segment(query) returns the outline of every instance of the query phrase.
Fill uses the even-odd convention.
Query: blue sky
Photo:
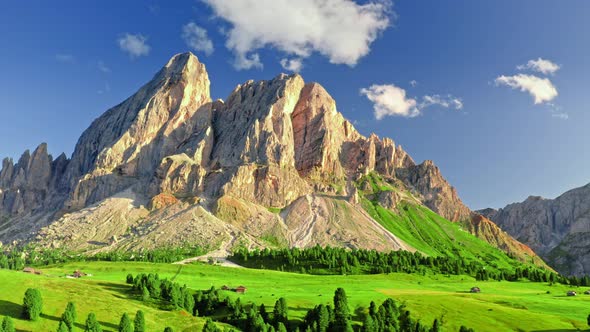
[[[282,8],[254,8],[265,1],[145,1],[1,1],[0,6],[0,116],[0,156],[18,157],[25,150],[47,141],[54,156],[62,152],[70,155],[79,136],[92,120],[136,91],[174,54],[191,50],[206,64],[212,83],[212,97],[224,99],[236,85],[250,79],[269,79],[286,70],[281,65],[281,59],[301,61],[300,74],[308,81],[319,81],[335,98],[339,109],[364,135],[373,132],[399,143],[418,161],[433,159],[470,208],[497,207],[526,198],[530,194],[553,197],[569,189],[590,182],[589,126],[590,122],[590,64],[588,59],[590,28],[590,2],[582,0],[560,1],[534,0],[399,0],[394,2],[333,0],[332,16],[312,15],[316,0],[294,1]],[[553,73],[533,65],[525,69],[527,62],[541,58],[559,66]],[[249,68],[238,60],[241,54],[250,59],[257,53],[259,61]],[[193,38],[190,46],[182,30],[190,23],[188,36]],[[351,10],[361,7],[359,17],[350,19]],[[380,120],[374,115],[375,102],[381,106]],[[305,22],[289,16],[299,13],[310,20]],[[266,9],[280,18],[264,16]],[[336,22],[358,22],[338,27]],[[209,41],[202,39],[205,30]]]

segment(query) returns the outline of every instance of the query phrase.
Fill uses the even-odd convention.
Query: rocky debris
[[[512,236],[531,247],[535,252],[545,259],[561,273],[577,275],[586,275],[590,273],[590,257],[586,254],[590,248],[590,184],[583,187],[571,190],[554,199],[547,199],[537,196],[531,196],[521,203],[513,203],[499,210],[487,209],[478,212],[486,216],[496,223]]]
[[[151,210],[157,210],[162,209],[175,204],[179,203],[180,201],[173,195],[165,193],[161,193],[153,197],[150,201],[148,205],[148,209]]]

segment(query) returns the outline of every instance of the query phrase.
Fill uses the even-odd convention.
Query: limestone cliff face
[[[77,144],[65,177],[66,184],[72,191],[67,204],[68,209],[77,209],[110,196],[133,184],[136,180],[151,177],[163,158],[173,153],[177,146],[188,138],[193,132],[191,119],[200,108],[210,102],[209,89],[210,82],[204,66],[192,54],[181,54],[173,57],[163,69],[158,72],[152,80],[131,97],[108,111],[94,122],[82,135]]]
[[[442,175],[438,167],[437,168],[432,161],[428,160],[419,165],[414,165],[397,169],[396,175],[405,182],[408,186],[416,191],[422,198],[425,205],[442,216],[452,221],[470,221],[471,211],[461,201],[454,187],[451,186]]]
[[[0,175],[0,216],[7,216],[24,215],[32,212],[36,210],[40,210],[51,207],[50,202],[49,195],[56,192],[59,188],[55,185],[63,175],[68,162],[63,154],[55,160],[47,153],[47,145],[44,143],[37,147],[32,154],[27,150],[15,165],[11,159],[4,159]]]
[[[150,81],[125,101],[109,110],[93,122],[80,138],[70,160],[63,155],[53,161],[44,143],[31,154],[26,152],[15,165],[11,160],[4,160],[0,178],[0,224],[6,220],[8,226],[0,225],[0,240],[47,238],[51,245],[71,240],[87,247],[89,242],[110,243],[111,236],[120,239],[128,228],[136,228],[135,234],[150,241],[149,246],[157,245],[159,237],[166,244],[174,243],[174,234],[160,236],[151,232],[173,232],[175,219],[187,233],[180,238],[202,241],[223,235],[234,239],[238,233],[252,243],[260,244],[260,236],[283,236],[289,245],[341,244],[353,247],[367,246],[375,249],[410,248],[382,227],[362,210],[355,182],[363,176],[373,172],[402,185],[404,194],[385,193],[376,199],[392,211],[403,198],[410,195],[449,220],[464,222],[468,230],[487,240],[499,233],[492,226],[476,227],[469,210],[430,160],[417,165],[403,148],[389,139],[362,135],[337,110],[336,102],[320,84],[306,83],[300,75],[280,75],[269,81],[248,81],[236,87],[226,100],[211,101],[209,77],[204,65],[191,53],[175,55]],[[515,247],[508,237],[498,237],[497,247]],[[134,238],[126,238],[131,247],[141,242]],[[75,234],[78,224],[87,225],[78,229],[84,236]],[[269,211],[283,210],[278,217]],[[203,232],[203,227],[211,227],[212,232]],[[318,223],[308,224],[311,217]],[[92,240],[93,234],[101,238]]]
[[[590,249],[590,241],[588,237],[590,233],[590,184],[567,192],[555,199],[546,199],[536,196],[531,196],[523,202],[511,204],[499,210],[487,209],[479,211],[495,222],[510,234],[522,242],[528,245],[553,266],[564,274],[586,275],[590,273],[590,257],[587,253]]]

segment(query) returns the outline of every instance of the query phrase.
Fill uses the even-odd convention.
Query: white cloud
[[[426,95],[422,97],[422,102],[419,104],[419,108],[422,109],[432,106],[437,105],[446,108],[452,108],[458,110],[463,109],[463,103],[461,99],[450,95],[443,96],[436,94],[434,95]]]
[[[539,72],[546,75],[549,74],[553,74],[558,71],[561,67],[557,64],[549,60],[539,58],[536,60],[529,60],[526,64],[517,66],[517,70],[530,70],[534,71]]]
[[[215,15],[228,22],[231,26],[226,35],[226,47],[235,54],[235,66],[238,70],[262,66],[257,50],[270,46],[287,55],[305,58],[316,52],[328,58],[331,63],[353,66],[364,56],[370,52],[370,44],[390,25],[391,0],[372,0],[361,5],[349,0],[299,0],[295,1],[285,0],[202,0],[213,8]]]
[[[500,76],[495,79],[496,85],[505,85],[514,89],[519,89],[524,92],[528,92],[534,99],[534,104],[541,104],[553,100],[558,94],[557,90],[550,80],[546,78],[541,78],[533,75],[519,74],[512,76]]]
[[[420,102],[415,98],[408,98],[405,90],[392,84],[377,85],[375,84],[367,88],[360,89],[360,94],[366,96],[374,105],[374,111],[375,117],[379,120],[386,116],[416,117],[421,114],[424,109],[433,106],[438,106],[449,109],[454,109],[459,110],[463,109],[463,103],[461,99],[450,95],[442,96],[438,94],[430,95],[426,95],[422,97]]]
[[[263,65],[260,60],[259,54],[255,53],[249,55],[245,54],[237,54],[234,63],[234,67],[239,70],[256,68],[258,69],[262,69]]]
[[[559,112],[555,113],[551,113],[552,117],[558,118],[563,120],[567,120],[569,119],[569,115],[566,113],[562,112]]]
[[[280,63],[282,67],[286,70],[294,72],[299,72],[302,70],[303,66],[302,59],[298,58],[290,59],[285,58],[280,60]]]
[[[182,38],[188,46],[197,51],[200,51],[204,53],[208,56],[212,54],[214,50],[213,44],[211,40],[209,39],[207,31],[204,28],[200,27],[193,22],[190,22],[182,27]]]
[[[147,38],[140,34],[132,34],[126,33],[117,40],[119,46],[122,51],[128,53],[131,58],[135,58],[141,56],[147,56],[152,48],[147,44]]]
[[[55,58],[58,62],[65,63],[75,63],[75,58],[73,55],[69,54],[57,54],[56,53]]]
[[[111,88],[109,84],[107,83],[109,82],[105,82],[104,88],[97,91],[98,94],[102,94],[110,92]]]
[[[419,115],[420,111],[417,106],[417,101],[414,99],[406,97],[406,91],[403,89],[391,84],[387,85],[378,85],[374,84],[367,88],[360,89],[360,93],[365,96],[374,103],[374,112],[376,119],[380,120],[385,116],[391,116],[414,117]]]
[[[111,71],[111,69],[101,60],[100,59],[97,63],[97,67],[99,70],[100,71],[104,73],[110,73]]]
[[[419,84],[418,83],[416,80],[412,80],[409,82],[410,86],[415,87]]]

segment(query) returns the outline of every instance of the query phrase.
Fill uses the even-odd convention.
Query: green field
[[[402,274],[339,276],[316,276],[262,270],[227,268],[218,266],[198,265],[179,266],[170,264],[136,263],[124,262],[87,262],[59,265],[43,269],[44,274],[40,276],[0,269],[0,315],[11,315],[20,331],[55,331],[60,317],[68,301],[75,301],[78,312],[78,327],[81,328],[88,312],[95,312],[106,331],[114,331],[123,312],[133,315],[139,309],[145,311],[148,331],[162,331],[165,326],[171,326],[177,331],[200,331],[204,322],[203,318],[195,318],[181,311],[166,311],[158,309],[156,305],[146,305],[128,292],[130,286],[123,283],[127,274],[157,272],[163,278],[171,278],[194,289],[207,289],[212,287],[245,285],[248,289],[242,300],[272,306],[279,297],[287,297],[291,320],[303,317],[307,310],[320,303],[331,303],[334,290],[338,287],[346,288],[352,312],[358,313],[364,310],[372,300],[381,301],[388,297],[407,304],[414,317],[421,319],[423,323],[431,323],[433,319],[444,315],[444,331],[457,331],[462,324],[479,331],[574,331],[587,328],[586,318],[590,312],[590,296],[566,297],[568,286],[558,285],[551,286],[545,283],[480,281],[464,276],[426,276]],[[40,288],[44,299],[44,315],[39,322],[28,322],[19,319],[23,294],[28,287]],[[60,277],[77,269],[94,275],[77,280]],[[480,295],[467,293],[473,285],[482,288]],[[576,289],[580,294],[586,289]],[[238,295],[228,292],[232,297]]]

